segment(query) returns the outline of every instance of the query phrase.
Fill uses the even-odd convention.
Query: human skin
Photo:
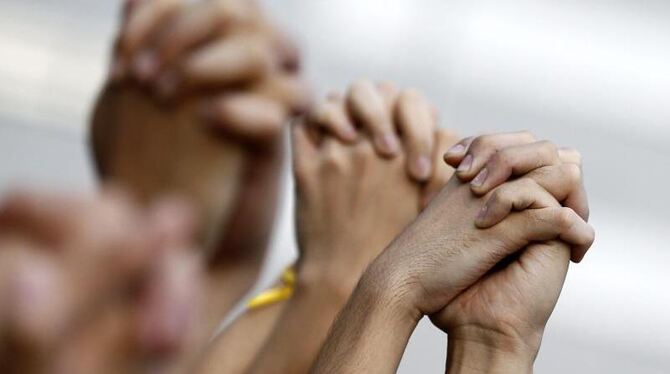
[[[511,213],[496,225],[485,229],[476,229],[475,220],[486,203],[498,204],[497,200],[491,198],[496,190],[482,196],[472,195],[471,187],[454,177],[413,224],[408,227],[377,259],[367,270],[352,297],[335,324],[313,368],[313,372],[395,372],[410,335],[421,317],[438,313],[460,294],[474,284],[504,258],[524,248],[532,242],[559,239],[578,248],[587,248],[593,240],[593,229],[571,209],[559,207],[556,201],[554,207],[531,209]],[[529,191],[541,201],[552,196],[537,183]],[[500,211],[498,207],[493,206],[490,211]]]
[[[267,247],[276,209],[283,152],[281,145],[281,130],[288,119],[305,108],[308,96],[297,69],[297,54],[279,31],[270,25],[260,10],[247,1],[209,1],[190,4],[180,1],[157,0],[142,2],[129,2],[113,55],[111,74],[96,106],[92,122],[91,139],[97,166],[103,180],[126,186],[146,204],[164,194],[178,193],[191,201],[199,214],[199,243],[208,255],[209,328],[215,329],[222,317],[246,292],[256,279]]]
[[[454,299],[443,311],[431,317],[434,323],[449,335],[447,366],[447,373],[483,373],[532,372],[533,363],[538,353],[545,326],[557,302],[570,262],[570,248],[559,240],[531,245],[501,268],[489,274]],[[584,219],[588,219],[588,204],[582,181],[581,157],[576,150],[558,149],[549,142],[537,141],[529,133],[511,133],[468,139],[456,146],[445,158],[453,164],[458,164],[468,154],[475,162],[471,163],[470,170],[462,170],[459,177],[465,181],[471,181],[471,188],[478,193],[487,193],[511,172],[518,174],[542,164],[547,166],[540,167],[500,188],[493,197],[502,210],[489,210],[477,219],[477,225],[485,228],[493,225],[511,209],[540,208],[557,203],[552,198],[575,207]],[[553,195],[544,197],[534,196],[528,191],[539,184]],[[472,176],[480,175],[486,169],[487,178],[473,183]],[[583,257],[580,250],[577,260]]]
[[[244,372],[255,361],[254,370],[261,372],[272,366],[274,372],[305,372],[310,366],[334,316],[344,303],[365,267],[417,213],[434,191],[446,183],[453,170],[441,161],[444,151],[455,142],[455,137],[445,130],[434,131],[434,149],[431,162],[435,165],[430,181],[423,185],[416,184],[406,176],[403,155],[389,160],[376,155],[364,132],[357,134],[358,141],[343,143],[328,135],[336,124],[328,123],[341,121],[344,116],[354,124],[359,125],[346,106],[353,98],[333,93],[307,113],[307,121],[295,129],[293,146],[294,164],[298,194],[297,221],[300,252],[298,284],[295,296],[292,300],[271,306],[268,310],[249,310],[216,340],[206,361],[204,372]],[[413,96],[385,83],[375,86],[374,99],[384,100],[389,117],[398,112],[402,113],[403,126],[432,130],[436,127],[430,106],[422,96]],[[243,348],[235,340],[247,329]],[[354,104],[361,107],[371,104],[367,101]],[[306,334],[305,323],[310,323],[310,334]],[[318,164],[310,165],[311,160],[317,160]],[[390,218],[380,222],[377,217]]]
[[[192,248],[192,213],[179,201],[162,201],[146,212],[118,192],[105,192],[94,198],[31,192],[11,193],[0,205],[0,295],[2,299],[0,311],[0,367],[3,373],[79,373],[160,372],[176,372],[192,359],[192,344],[202,332],[198,327],[202,269],[198,254]]]

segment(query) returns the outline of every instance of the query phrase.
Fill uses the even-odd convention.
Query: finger
[[[66,325],[66,307],[63,296],[63,276],[62,271],[48,254],[48,250],[33,246],[25,242],[3,240],[0,255],[0,296],[3,300],[0,304],[0,326],[3,332],[3,344],[8,344],[25,352],[38,353],[44,353],[56,343],[58,336],[64,332]]]
[[[447,183],[453,174],[454,170],[452,167],[442,162],[443,155],[445,151],[454,144],[457,139],[455,135],[447,130],[439,129],[435,132],[436,144],[433,151],[433,170],[430,178],[423,189],[422,198],[422,207],[425,208],[433,198]]]
[[[266,97],[251,93],[237,93],[222,96],[203,104],[201,114],[203,119],[219,130],[248,141],[259,142],[264,142],[275,138],[281,131],[288,118],[287,109],[279,103]]]
[[[569,194],[563,202],[565,206],[571,207],[574,210],[583,218],[588,221],[590,214],[590,210],[588,204],[588,197],[583,179],[583,173],[580,173],[581,175],[579,186],[576,190]],[[577,165],[581,171],[582,165],[582,156],[580,152],[572,148],[561,148],[559,151],[559,157],[563,163],[571,163]]]
[[[574,210],[578,215],[588,222],[589,212],[589,208],[588,199],[583,182],[582,171],[578,165],[573,163],[563,163],[563,164],[544,167],[536,170],[526,175],[526,177],[532,179],[539,185],[548,192],[558,201],[564,205]]]
[[[582,162],[582,156],[580,152],[575,149],[571,148],[561,147],[558,151],[560,159],[563,163],[572,163],[580,166],[581,168]]]
[[[471,182],[472,191],[476,194],[481,195],[485,194],[506,181],[512,176],[519,176],[541,167],[558,164],[560,161],[557,147],[552,143],[548,141],[541,141],[539,142],[518,145],[504,148],[493,154],[476,176]]]
[[[318,146],[314,140],[309,136],[306,124],[302,121],[297,121],[292,127],[292,146],[293,168],[297,183],[299,186],[303,184],[307,176],[311,174],[312,166],[315,165],[315,161],[318,156]]]
[[[252,91],[277,101],[288,107],[292,114],[297,115],[302,114],[307,111],[311,104],[311,92],[305,81],[295,74],[290,74],[282,73],[280,74],[272,74],[252,88]]]
[[[450,147],[444,154],[443,158],[446,163],[452,167],[456,168],[460,165],[464,158],[471,144],[475,139],[475,137],[468,137],[459,141]]]
[[[84,200],[70,196],[45,193],[37,193],[29,191],[11,192],[0,207],[0,232],[12,232],[25,235],[30,238],[55,245],[59,244],[74,234],[81,214],[86,208],[88,203]]]
[[[346,142],[350,143],[356,140],[358,136],[356,129],[346,110],[345,104],[340,100],[334,97],[327,99],[314,107],[312,111],[308,114],[307,119],[308,124],[324,130],[329,133],[334,135]]]
[[[497,237],[505,238],[510,243],[515,243],[514,248],[522,248],[535,241],[545,241],[555,239],[560,239],[572,246],[571,255],[572,261],[580,262],[595,240],[595,233],[592,227],[581,218],[570,208],[560,207],[562,208],[553,208],[533,209],[511,214],[499,224],[491,228]]]
[[[371,135],[376,149],[379,154],[383,156],[394,156],[399,152],[400,148],[399,141],[392,120],[391,114],[387,109],[384,100],[374,85],[369,80],[361,80],[352,84],[347,95],[347,107],[353,119]]]
[[[386,107],[389,113],[393,113],[397,101],[400,94],[399,88],[393,83],[388,81],[377,82],[376,86],[384,101]]]
[[[500,222],[505,218],[513,211],[521,211],[527,209],[534,209],[554,207],[561,207],[554,197],[531,178],[524,178],[506,183],[494,190],[483,207],[478,214],[475,223],[479,228],[488,228],[493,226]]]
[[[423,96],[417,90],[404,90],[400,95],[398,99],[396,117],[399,131],[405,145],[408,157],[408,171],[410,175],[418,181],[424,181],[428,179],[432,170],[432,159],[434,140],[434,133],[436,126],[431,107]]]
[[[179,12],[183,5],[183,0],[155,0],[151,1],[143,1],[135,6],[132,13],[130,13],[124,29],[121,34],[119,47],[124,60],[128,63],[132,64],[132,69],[138,79],[145,80],[151,79],[158,71],[158,64],[157,59],[150,45],[157,37],[160,31],[165,25],[171,19]]]
[[[272,38],[273,45],[278,55],[280,66],[282,71],[295,74],[300,71],[301,67],[300,49],[294,41],[282,32],[272,27],[269,31]]]
[[[139,307],[139,323],[137,328],[139,343],[143,352],[155,355],[174,354],[185,348],[194,330],[194,324],[198,315],[198,304],[201,297],[201,268],[199,259],[193,252],[185,251],[183,246],[189,244],[176,242],[162,257],[156,260],[156,270],[148,280]]]
[[[206,1],[196,3],[180,13],[171,24],[169,28],[163,35],[156,49],[157,57],[161,66],[169,66],[186,53],[227,28],[250,22],[253,13],[252,2],[244,1]]]
[[[274,58],[265,40],[256,37],[241,35],[219,41],[196,51],[180,65],[178,69],[166,72],[156,83],[155,89],[162,98],[171,98],[179,91],[187,92],[205,89],[247,84],[258,80],[267,75],[274,63]]]
[[[526,144],[536,141],[531,133],[523,131],[521,132],[508,133],[479,136],[472,141],[467,152],[458,166],[456,173],[459,178],[465,182],[471,181],[481,170],[494,154],[503,149],[512,146]]]

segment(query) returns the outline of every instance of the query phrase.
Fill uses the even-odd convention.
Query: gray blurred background
[[[670,226],[670,43],[670,1],[661,0],[267,0],[274,17],[299,40],[306,55],[306,71],[320,94],[361,77],[388,79],[424,90],[441,110],[443,124],[465,135],[494,131],[528,129],[539,136],[582,150],[598,241],[583,264],[572,267],[560,301],[549,324],[536,367],[539,373],[670,373],[670,355],[670,252],[666,243]],[[84,142],[87,119],[94,97],[105,76],[108,46],[115,32],[119,3],[115,1],[71,0],[1,0],[0,9],[0,191],[23,185],[87,191],[97,187]],[[443,372],[446,337],[423,322],[415,333],[401,366],[400,373]],[[294,255],[290,196],[287,192],[271,255],[258,288],[264,286]]]

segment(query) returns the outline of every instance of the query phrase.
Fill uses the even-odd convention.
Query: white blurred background
[[[422,89],[441,108],[443,124],[465,135],[494,131],[528,129],[539,136],[580,149],[583,154],[597,242],[584,263],[572,267],[560,302],[548,326],[536,368],[539,373],[670,373],[670,248],[666,243],[670,219],[670,1],[661,0],[267,0],[276,19],[293,33],[303,46],[308,74],[320,94],[359,78],[388,79]],[[96,185],[84,140],[88,114],[106,72],[107,49],[115,31],[118,1],[67,0],[1,0],[0,5],[0,192],[17,185],[34,185],[67,189],[92,190]],[[443,372],[446,337],[423,322],[415,334],[401,366],[400,373]],[[289,193],[275,239],[274,250],[259,288],[293,257]]]

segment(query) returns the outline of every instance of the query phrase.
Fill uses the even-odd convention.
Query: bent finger
[[[463,182],[469,182],[478,174],[493,155],[502,149],[512,146],[533,143],[535,139],[533,135],[525,131],[518,132],[486,135],[475,138],[470,144],[467,150],[463,155],[462,160],[458,163],[456,174]],[[450,156],[449,161],[458,157],[451,158]]]
[[[222,96],[204,103],[202,109],[202,118],[219,130],[249,141],[262,142],[272,139],[279,134],[288,118],[287,109],[279,103],[264,96],[252,93],[236,93]]]
[[[485,194],[506,181],[512,176],[519,176],[541,167],[558,164],[560,161],[557,147],[552,143],[547,140],[538,142],[507,147],[500,150],[492,155],[490,159],[471,182],[471,188],[474,193],[480,195]]]
[[[533,209],[555,207],[560,206],[554,197],[532,179],[528,178],[522,178],[505,184],[494,190],[483,207],[478,214],[475,223],[479,228],[488,228],[493,226],[500,222],[505,218],[513,211],[521,211],[527,209]]]
[[[432,108],[422,94],[415,90],[403,90],[397,101],[396,118],[399,132],[406,148],[408,158],[407,162],[408,174],[418,181],[424,181],[428,179],[432,170],[432,158],[434,142],[434,132],[437,126],[432,113]]]
[[[375,148],[380,155],[389,157],[397,154],[400,149],[399,141],[393,123],[391,114],[387,108],[384,99],[371,81],[367,80],[361,80],[352,84],[347,95],[347,107],[351,115],[358,125],[365,129],[372,137]]]

